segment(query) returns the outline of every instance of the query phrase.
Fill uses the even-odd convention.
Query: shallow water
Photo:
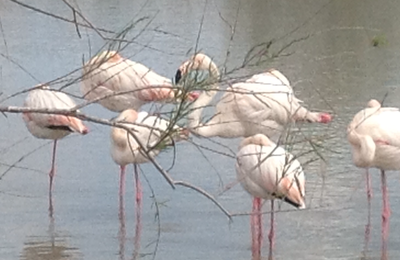
[[[229,46],[228,70],[240,65],[248,51],[255,45],[275,39],[270,51],[271,55],[294,41],[278,58],[262,66],[247,68],[229,76],[233,77],[261,71],[274,67],[283,72],[292,83],[298,96],[313,109],[334,112],[335,120],[327,126],[305,126],[309,135],[326,135],[323,154],[328,164],[318,161],[306,166],[308,210],[297,211],[284,204],[277,216],[276,245],[274,255],[277,259],[379,259],[381,252],[381,197],[378,170],[372,170],[374,194],[372,199],[371,224],[371,239],[365,251],[364,233],[368,218],[364,171],[352,165],[349,147],[345,139],[345,129],[354,114],[366,105],[369,98],[384,99],[387,106],[399,106],[398,70],[400,31],[398,24],[400,4],[393,0],[377,1],[211,1],[97,1],[75,1],[90,22],[99,27],[120,30],[134,20],[144,17],[153,19],[147,29],[143,29],[149,20],[139,23],[127,37],[139,34],[136,44],[129,45],[122,53],[126,56],[143,63],[161,74],[172,78],[179,64],[188,57],[187,53],[195,49],[201,20],[205,15],[197,47],[213,57],[218,65],[224,64]],[[134,192],[132,176],[128,174],[124,224],[119,217],[118,192],[118,168],[109,156],[109,128],[89,123],[91,134],[84,137],[74,135],[59,142],[54,195],[54,218],[48,217],[48,171],[50,167],[51,142],[35,139],[27,132],[20,115],[0,116],[0,174],[6,173],[0,179],[0,259],[135,259],[135,229]],[[232,223],[208,200],[193,191],[183,188],[173,191],[152,165],[142,165],[144,194],[139,255],[144,259],[164,259],[251,259],[249,216],[235,216]],[[0,98],[61,76],[81,66],[83,56],[87,59],[105,43],[94,31],[79,27],[80,39],[74,25],[29,10],[9,1],[1,1],[0,6],[1,37],[0,46]],[[189,181],[217,195],[224,186],[235,180],[234,159],[199,149],[189,143],[179,143],[175,163],[171,172],[172,178]],[[398,259],[400,255],[398,230],[400,226],[399,196],[395,191],[400,188],[398,172],[388,174],[391,211],[388,252],[390,259]],[[252,199],[237,185],[217,198],[231,213],[250,212]],[[38,8],[72,19],[72,11],[61,1],[38,0],[31,4]],[[82,110],[98,117],[110,118],[116,115],[95,104]],[[159,163],[168,168],[173,160],[173,150],[159,156]],[[227,152],[224,148],[206,140],[194,138],[195,142]],[[26,95],[20,95],[1,103],[20,105]],[[236,151],[238,140],[216,140]],[[231,43],[231,29],[221,16],[232,26],[237,18],[235,34]],[[79,84],[73,84],[68,91],[79,95]],[[153,196],[159,207],[159,223]],[[377,47],[372,45],[373,39],[380,41]],[[267,214],[264,219],[266,229],[269,223]],[[265,239],[263,255],[268,253]]]

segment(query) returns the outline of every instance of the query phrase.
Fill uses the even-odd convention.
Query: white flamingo
[[[282,148],[278,146],[264,135],[258,134],[253,136],[246,138],[241,142],[237,156],[236,167],[237,177],[243,188],[254,197],[253,204],[253,209],[251,218],[251,222],[253,245],[253,259],[260,259],[260,251],[262,239],[261,208],[261,199],[271,200],[271,217],[269,239],[271,256],[274,240],[274,199],[281,199],[298,208],[305,208],[305,203],[304,199],[305,193],[305,179],[303,170],[300,163],[289,153]]]
[[[139,113],[132,109],[128,109],[123,111],[115,120],[131,130],[145,149],[148,149],[148,154],[145,153],[132,135],[125,129],[117,127],[113,127],[111,131],[111,155],[116,164],[120,165],[120,197],[123,196],[125,188],[125,169],[127,164],[134,164],[135,179],[136,185],[136,202],[139,206],[141,203],[142,194],[140,182],[138,174],[138,164],[149,162],[149,157],[153,158],[160,152],[162,148],[172,143],[171,136],[176,141],[186,138],[187,134],[186,131],[175,125],[172,130],[169,126],[170,122],[155,116],[149,116],[148,113],[143,111]],[[160,139],[168,132],[171,133],[163,140]]]
[[[358,167],[367,169],[367,183],[368,199],[370,202],[371,189],[368,168],[374,167],[381,170],[381,178],[383,205],[382,218],[382,229],[383,241],[387,240],[390,209],[388,199],[385,170],[400,170],[400,111],[398,108],[386,107],[382,107],[378,101],[373,99],[368,102],[368,107],[362,110],[356,114],[347,129],[347,137],[352,149],[353,163]],[[383,246],[386,247],[386,243],[384,241]]]
[[[55,160],[57,140],[66,136],[73,132],[76,132],[84,135],[88,133],[88,129],[82,122],[82,121],[74,117],[62,115],[37,113],[23,113],[23,118],[28,129],[31,134],[40,139],[53,139],[54,141],[51,168],[49,175],[50,180],[49,185],[49,194],[51,195],[53,184],[53,180],[55,173]],[[29,92],[24,104],[25,107],[40,109],[70,109],[76,106],[73,100],[66,94],[52,90],[47,86],[41,86]]]
[[[116,51],[104,51],[87,62],[83,68],[83,82],[81,86],[81,91],[85,99],[89,101],[96,101],[109,110],[116,112],[121,112],[127,109],[133,109],[137,110],[146,103],[157,101],[173,101],[179,96],[178,92],[173,90],[173,86],[170,80],[156,73],[152,70],[141,64],[122,57]],[[189,93],[187,99],[192,100],[197,97],[197,93]]]
[[[185,79],[184,75],[187,75],[191,70],[204,71],[208,71],[213,82],[193,103],[191,107],[192,111],[189,115],[188,120],[188,128],[195,134],[205,137],[210,137],[217,136],[226,138],[243,137],[251,136],[260,133],[262,133],[270,137],[275,137],[282,132],[286,125],[295,121],[305,121],[312,122],[327,123],[331,121],[331,116],[326,113],[311,112],[300,105],[301,101],[296,98],[290,85],[288,80],[278,70],[272,70],[265,73],[257,74],[253,76],[245,82],[236,83],[229,87],[217,104],[214,116],[206,123],[201,123],[201,115],[203,110],[212,100],[218,91],[219,70],[213,61],[206,55],[200,53],[195,55],[181,65],[175,76],[175,81],[178,82]]]

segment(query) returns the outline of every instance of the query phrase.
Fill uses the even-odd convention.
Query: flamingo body
[[[366,108],[356,114],[347,129],[347,137],[352,148],[353,162],[357,167],[364,168],[376,167],[382,170],[400,170],[400,160],[398,159],[400,156],[400,111],[398,108],[386,107],[381,107],[378,101],[374,100],[371,100]]]
[[[214,82],[198,98],[192,105],[192,111],[189,115],[189,121],[188,126],[191,131],[196,134],[205,137],[219,136],[225,138],[246,137],[261,133],[270,137],[274,137],[281,133],[285,128],[289,124],[296,121],[304,121],[326,123],[331,122],[331,116],[326,113],[321,113],[311,112],[300,105],[300,100],[295,97],[292,89],[287,78],[277,70],[273,70],[263,73],[254,75],[246,81],[237,83],[229,87],[217,104],[215,109],[216,111],[213,117],[206,123],[201,123],[201,117],[202,111],[212,100],[217,93],[218,87],[216,83],[219,79],[219,72],[217,67],[208,56],[202,54],[198,54],[182,64],[176,74],[176,81],[178,81],[190,70],[208,70]]]
[[[305,208],[304,195],[305,197],[305,179],[303,170],[298,160],[294,159],[292,155],[271,141],[265,136],[261,134],[244,139],[241,144],[237,157],[236,167],[237,177],[244,189],[254,197],[268,200],[272,200],[278,198],[282,199],[299,208]]]
[[[132,110],[126,110],[117,117],[116,121],[124,122],[124,125],[130,128],[140,141],[147,149],[158,142],[162,135],[168,129],[169,122],[161,118],[154,116],[149,116],[147,112],[143,111],[138,113]],[[121,166],[127,165],[132,163],[137,164],[147,163],[149,160],[141,150],[140,146],[132,136],[124,129],[114,127],[111,134],[112,144],[111,154],[114,161]],[[149,155],[153,158],[161,151],[158,149],[151,149]],[[127,113],[133,114],[133,117],[128,118]],[[134,118],[136,113],[138,118]]]
[[[117,53],[113,51],[108,51],[100,54],[92,58],[84,67],[83,72],[84,76],[81,91],[85,99],[90,101],[102,97],[108,97],[97,101],[101,105],[110,110],[116,112],[120,112],[126,109],[133,109],[137,110],[146,103],[157,100],[167,100],[174,97],[174,93],[172,90],[172,85],[170,80],[156,73],[152,70],[142,64],[123,58]]]
[[[45,139],[52,139],[54,140],[63,138],[72,132],[76,132],[82,134],[88,133],[88,129],[82,122],[82,121],[74,117],[62,115],[35,113],[24,113],[23,118],[30,133],[38,138]],[[27,107],[39,109],[70,109],[76,106],[73,100],[67,95],[63,93],[51,90],[47,87],[42,87],[42,89],[37,89],[30,91],[25,101],[24,106]]]

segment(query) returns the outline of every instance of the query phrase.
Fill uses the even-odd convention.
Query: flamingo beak
[[[188,100],[190,101],[194,101],[199,97],[200,93],[196,91],[193,91],[189,93],[188,96]]]
[[[320,123],[328,123],[332,121],[332,116],[330,114],[326,113],[321,113],[320,118]]]
[[[175,75],[175,84],[178,84],[182,77],[182,73],[180,69],[178,69]]]

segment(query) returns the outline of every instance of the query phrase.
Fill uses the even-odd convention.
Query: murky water
[[[128,36],[139,35],[135,43],[124,49],[123,54],[152,68],[161,74],[172,77],[180,63],[188,57],[187,53],[194,50],[203,18],[198,48],[214,58],[218,65],[226,63],[228,70],[240,66],[247,52],[254,46],[274,39],[269,54],[276,53],[285,46],[291,45],[269,64],[238,71],[237,76],[274,67],[283,72],[293,83],[297,95],[314,109],[331,110],[335,115],[335,121],[328,126],[306,126],[309,135],[326,135],[324,155],[327,165],[319,161],[306,166],[308,210],[296,211],[283,204],[277,216],[276,259],[378,259],[381,253],[380,214],[382,206],[378,171],[373,169],[373,194],[371,216],[371,238],[366,250],[364,234],[368,218],[364,171],[353,166],[345,136],[346,126],[356,112],[366,105],[370,98],[381,100],[386,96],[385,105],[399,106],[399,52],[400,30],[398,24],[400,5],[397,1],[216,1],[84,1],[76,1],[81,12],[96,26],[118,31],[143,16],[149,19],[139,23]],[[54,218],[48,217],[48,171],[50,167],[51,143],[33,138],[26,129],[19,115],[0,116],[0,174],[6,173],[0,179],[0,259],[132,259],[136,258],[151,259],[156,251],[156,259],[251,259],[249,216],[235,217],[232,223],[208,200],[192,191],[181,187],[173,192],[153,166],[142,165],[144,193],[140,247],[138,253],[135,238],[134,190],[132,176],[128,177],[124,222],[119,216],[118,193],[118,168],[109,156],[109,128],[91,124],[91,134],[84,137],[72,136],[59,142],[54,197]],[[1,40],[0,45],[0,98],[61,76],[81,66],[83,56],[87,58],[105,43],[94,31],[79,27],[80,39],[73,25],[27,9],[9,1],[0,1]],[[234,159],[207,151],[201,152],[190,143],[179,143],[172,175],[176,179],[187,180],[215,194],[235,179]],[[391,260],[400,257],[399,214],[399,174],[392,172],[389,176],[389,189],[392,214],[390,221],[389,254]],[[248,212],[251,208],[251,198],[237,185],[217,198],[231,212]],[[40,1],[29,3],[42,10],[73,19],[72,11],[61,1]],[[109,118],[115,115],[96,105],[83,109],[93,115]],[[159,156],[159,162],[167,168],[172,162],[173,150]],[[19,95],[1,104],[22,104],[25,95]],[[236,151],[238,140],[216,140]],[[197,143],[227,151],[207,140],[193,139]],[[79,94],[79,86],[75,84],[67,89],[72,93]],[[234,25],[237,19],[237,24],[232,42],[230,25]],[[268,226],[268,214],[264,223]],[[262,254],[267,255],[265,245]],[[228,47],[230,55],[226,61]]]

